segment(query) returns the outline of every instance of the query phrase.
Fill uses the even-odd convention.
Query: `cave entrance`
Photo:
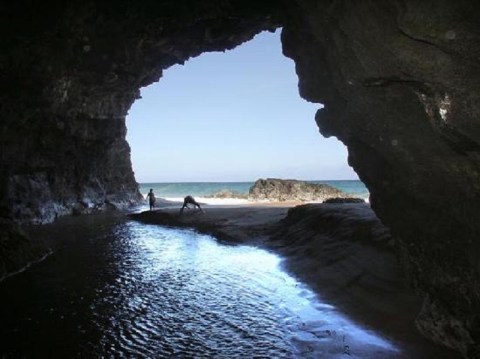
[[[231,182],[251,183],[259,178],[276,178],[308,180],[358,180],[356,174],[347,163],[347,151],[345,146],[335,138],[326,139],[320,135],[313,117],[321,105],[310,103],[300,98],[298,91],[298,82],[293,61],[282,54],[279,29],[275,33],[263,32],[250,41],[230,51],[206,53],[190,60],[184,65],[177,65],[165,70],[162,80],[141,90],[142,98],[134,103],[127,118],[128,133],[127,139],[131,147],[131,157],[136,178],[144,195],[152,183]]]

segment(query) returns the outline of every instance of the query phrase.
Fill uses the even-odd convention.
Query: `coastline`
[[[394,241],[366,203],[350,204],[301,204],[297,202],[250,203],[238,205],[204,205],[205,213],[195,210],[185,211],[184,215],[179,216],[179,202],[170,202],[163,208],[129,215],[133,219],[145,223],[184,228],[189,228],[214,236],[221,243],[253,245],[281,255],[283,268],[309,286],[320,296],[358,323],[392,340],[402,351],[398,357],[416,357],[457,358],[457,354],[424,339],[414,326],[414,320],[421,308],[421,301],[408,286],[394,254]]]
[[[139,183],[139,187],[140,191],[144,197],[152,188],[157,198],[161,198],[172,201],[182,201],[186,195],[191,195],[198,201],[210,204],[226,205],[230,203],[243,204],[247,204],[250,191],[259,179],[245,182],[161,182]],[[368,199],[369,195],[368,190],[360,180],[305,180],[304,183],[326,185],[339,190],[350,196]],[[294,180],[279,180],[288,182]],[[276,179],[266,179],[271,181]]]

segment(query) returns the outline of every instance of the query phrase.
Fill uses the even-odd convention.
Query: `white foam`
[[[200,197],[194,197],[196,201],[201,204],[214,205],[237,205],[257,203],[267,203],[276,202],[266,199],[252,201],[247,199],[241,198],[222,198]],[[174,202],[178,202],[183,203],[185,197],[156,197],[169,201]],[[304,203],[310,203],[315,204],[324,202],[320,200],[318,201],[307,201]],[[142,193],[143,197],[147,200],[147,193]],[[362,198],[367,203],[369,203],[369,198]]]
[[[238,198],[220,198],[200,197],[194,196],[195,200],[201,204],[214,205],[236,205],[252,203],[252,202],[246,199]],[[162,197],[156,196],[157,199],[161,199],[173,202],[179,202],[183,204],[184,197]],[[144,199],[147,199],[147,193],[142,193]]]
[[[233,198],[217,198],[199,197],[195,197],[195,200],[201,204],[214,205],[237,205],[250,203],[247,199]],[[179,202],[183,203],[184,198],[174,197],[167,197],[166,200],[170,201]]]

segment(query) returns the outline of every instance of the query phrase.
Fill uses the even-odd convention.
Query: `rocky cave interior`
[[[21,230],[21,224],[51,222],[60,216],[134,204],[139,200],[138,186],[133,175],[126,135],[125,117],[141,88],[159,80],[164,69],[205,52],[232,49],[262,31],[282,28],[283,53],[295,61],[301,95],[305,100],[326,105],[316,114],[316,121],[323,136],[336,136],[348,147],[350,164],[371,192],[371,207],[396,238],[398,254],[413,287],[425,299],[415,324],[420,332],[431,340],[459,351],[466,357],[480,356],[480,121],[480,42],[479,5],[469,1],[418,1],[357,2],[321,0],[267,1],[166,1],[74,1],[67,3],[18,1],[4,6],[1,16],[2,52],[0,56],[1,116],[0,206],[1,244],[0,277],[16,270],[42,252],[30,243]]]

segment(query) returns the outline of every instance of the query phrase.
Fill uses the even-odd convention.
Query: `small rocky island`
[[[331,186],[324,184],[317,184],[296,180],[288,180],[269,178],[267,179],[258,179],[249,191],[248,199],[253,201],[266,200],[284,202],[288,201],[303,202],[315,201],[316,202],[322,202],[330,198],[344,198],[349,196],[347,194]]]

